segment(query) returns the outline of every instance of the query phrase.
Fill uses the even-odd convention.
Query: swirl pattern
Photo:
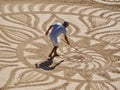
[[[64,3],[64,4],[52,2],[50,3],[42,2],[40,3],[24,2],[22,3],[5,3],[0,6],[0,81],[0,90],[26,90],[26,88],[30,90],[119,90],[120,78],[120,18],[120,12],[117,10],[106,9],[98,7],[95,7],[84,5]],[[55,57],[53,63],[54,64],[58,63],[61,60],[65,60],[59,66],[54,69],[50,71],[46,71],[42,69],[36,69],[35,66],[36,63],[41,63],[47,59],[47,56],[52,48],[52,45],[48,37],[45,36],[45,32],[50,25],[56,22],[62,22],[66,20],[70,22],[70,26],[68,28],[68,34],[70,42],[73,47],[67,46],[61,36],[60,44],[59,42],[60,47],[58,51],[60,53],[60,57]],[[107,4],[103,2],[108,2],[111,4],[119,3],[119,0],[94,0],[94,1]]]
[[[119,5],[120,4],[120,0],[94,0],[100,3],[111,4],[118,4]]]

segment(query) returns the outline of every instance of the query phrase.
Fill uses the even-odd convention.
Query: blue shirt
[[[67,35],[66,34],[66,29],[61,23],[57,23],[53,25],[53,29],[50,34],[51,39],[52,38],[56,38],[61,34]]]

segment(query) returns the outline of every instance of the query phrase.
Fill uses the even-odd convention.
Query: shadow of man
[[[48,60],[43,62],[39,64],[35,64],[36,68],[40,68],[46,70],[52,70],[56,68],[56,66],[57,66],[63,62],[64,60],[59,61],[58,63],[53,66],[49,66],[53,63],[53,60],[55,56],[51,56],[53,57],[48,58]]]

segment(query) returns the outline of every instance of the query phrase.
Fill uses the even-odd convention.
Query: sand
[[[0,90],[28,90],[26,89],[33,90],[120,90],[120,0],[59,0],[24,0],[1,0],[0,3]],[[71,45],[67,45],[64,41],[64,37],[62,34],[59,39],[59,45],[58,52],[61,56],[48,59],[48,56],[51,51],[53,47],[48,35],[47,37],[45,34],[50,25],[59,22],[61,23],[65,21],[71,22],[67,30],[67,35]],[[34,65],[37,64],[38,68]]]

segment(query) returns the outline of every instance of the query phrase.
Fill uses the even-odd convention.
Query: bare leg
[[[54,46],[54,47],[49,55],[50,58],[54,52],[54,56],[60,56],[57,54],[57,50],[58,46]]]
[[[57,52],[57,50],[58,46],[55,46],[54,55],[55,56],[59,56]]]
[[[48,56],[51,57],[55,49],[55,47],[54,47],[51,52]]]

